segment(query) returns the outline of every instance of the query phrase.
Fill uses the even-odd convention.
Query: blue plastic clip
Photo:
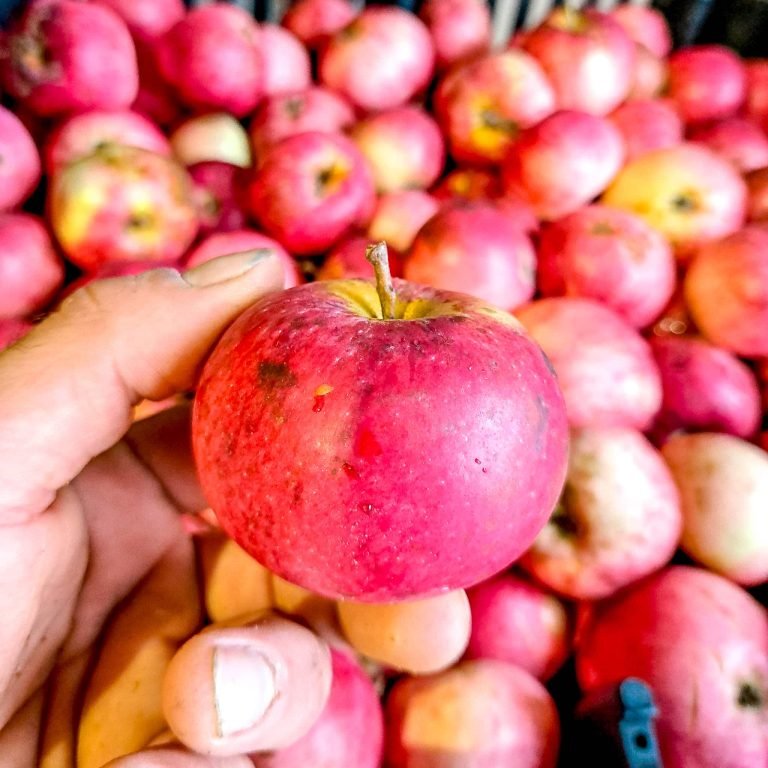
[[[649,686],[641,680],[634,678],[627,678],[620,684],[618,693],[622,708],[622,715],[618,725],[621,740],[628,768],[663,768],[654,726],[654,719],[658,712]]]

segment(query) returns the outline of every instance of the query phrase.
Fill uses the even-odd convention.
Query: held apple
[[[505,567],[527,548],[549,515],[561,487],[566,465],[567,431],[562,395],[543,355],[512,316],[465,295],[438,291],[389,278],[383,243],[368,249],[378,281],[328,281],[311,283],[262,299],[228,329],[207,363],[198,387],[193,418],[193,439],[197,467],[205,493],[225,530],[261,563],[288,580],[325,596],[383,602],[427,595],[476,583]]]

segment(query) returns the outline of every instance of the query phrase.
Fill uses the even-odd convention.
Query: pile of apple
[[[285,284],[372,276],[365,245],[385,240],[394,276],[432,288],[469,294],[516,316],[552,364],[564,399],[571,442],[565,484],[551,517],[529,521],[531,544],[510,569],[474,585],[469,583],[506,565],[490,550],[442,561],[462,571],[466,590],[424,588],[419,562],[399,560],[405,593],[428,596],[385,606],[343,599],[321,586],[310,592],[269,571],[215,530],[199,538],[207,618],[220,622],[267,607],[309,623],[334,646],[334,685],[320,719],[297,743],[253,759],[262,768],[332,765],[336,768],[552,768],[559,758],[559,713],[546,685],[572,656],[583,695],[598,693],[633,675],[651,684],[659,708],[658,733],[665,768],[755,768],[768,764],[768,614],[749,590],[768,582],[768,435],[762,424],[768,400],[768,61],[746,61],[718,45],[672,51],[667,22],[653,9],[624,4],[610,14],[557,8],[540,27],[518,33],[505,49],[490,51],[490,13],[482,0],[426,0],[417,16],[395,7],[356,9],[345,0],[297,0],[279,25],[257,23],[241,9],[221,2],[187,11],[179,0],[35,0],[2,32],[0,128],[0,348],[9,345],[75,288],[99,277],[139,273],[154,266],[190,267],[224,254],[259,249],[276,251],[285,266]],[[538,474],[518,493],[543,494],[561,480],[555,468],[540,484]],[[463,412],[443,406],[432,418],[449,421]],[[380,582],[379,598],[408,596]],[[540,451],[521,430],[521,453]],[[555,420],[543,438],[558,450]],[[495,497],[496,506],[517,504],[514,493]],[[318,411],[333,387],[315,393]],[[464,350],[482,343],[467,330]]]

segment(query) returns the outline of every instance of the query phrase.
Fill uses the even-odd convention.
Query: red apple
[[[10,210],[24,203],[36,187],[40,179],[41,169],[40,157],[32,137],[20,119],[13,112],[0,105],[0,211]]]
[[[306,49],[295,35],[283,27],[273,24],[261,24],[260,29],[260,41],[264,71],[263,89],[266,96],[295,92],[309,88],[312,84],[310,59]]]
[[[94,271],[107,261],[151,260],[172,262],[181,257],[194,238],[198,225],[191,181],[183,168],[170,159],[145,150],[112,144],[63,169],[53,178],[49,197],[50,219],[55,235],[68,258],[86,271]]]
[[[390,259],[392,248],[401,253],[407,251],[419,230],[440,209],[440,203],[434,196],[422,191],[409,189],[382,195],[378,199],[367,231],[370,241],[385,241],[390,248]]]
[[[282,20],[283,25],[295,35],[306,45],[311,48],[315,48],[346,26],[354,19],[357,14],[355,7],[347,0],[299,0],[291,3]]]
[[[635,44],[620,25],[606,14],[590,9],[583,11],[567,8],[556,8],[542,25],[526,34],[521,46],[541,63],[555,90],[558,108],[568,110],[577,110],[598,115],[606,115],[617,107],[628,95],[632,84],[635,65]]]
[[[365,160],[352,142],[342,135],[308,132],[289,137],[268,150],[248,189],[249,209],[265,230],[292,253],[301,255],[319,253],[329,248],[357,225],[365,225],[370,216],[374,202],[373,182]]]
[[[747,96],[745,108],[746,114],[764,130],[768,127],[768,59],[747,60],[743,63],[746,69],[747,81]]]
[[[12,27],[7,40],[8,58],[5,71],[6,86],[12,95],[38,115],[51,116],[89,108],[120,109],[130,107],[138,92],[138,73],[136,53],[128,28],[119,16],[109,8],[71,0],[37,0],[30,4],[16,25]]]
[[[458,168],[446,174],[432,190],[432,194],[439,200],[485,200],[499,197],[502,193],[499,179],[491,171],[468,168]]]
[[[64,265],[54,248],[43,221],[27,213],[0,213],[0,319],[9,319],[31,314],[43,308],[53,296],[64,280]]]
[[[543,296],[570,296],[591,298],[608,305],[632,325],[639,328],[646,327],[658,317],[672,296],[676,279],[675,258],[664,237],[637,216],[601,205],[594,205],[579,210],[543,229],[539,240],[538,257],[539,264],[538,283]]]
[[[487,51],[490,45],[491,31],[491,23],[489,5],[483,0],[426,0],[419,9],[419,14],[431,33],[436,53],[436,63],[438,68],[443,69],[456,63]]]
[[[153,40],[161,36],[182,19],[185,13],[185,6],[183,0],[89,0],[96,4],[109,7],[122,18],[135,38],[142,42]]]
[[[317,272],[317,280],[327,280],[357,278],[371,278],[373,271],[371,266],[366,257],[366,250],[371,241],[369,237],[362,235],[352,235],[338,243],[326,257]],[[390,265],[392,274],[397,275],[403,271],[394,253],[390,249]]]
[[[472,631],[466,655],[470,659],[495,659],[516,665],[545,683],[563,664],[571,651],[571,628],[568,613],[562,602],[554,595],[512,573],[497,576],[470,589],[467,593],[471,609]]]
[[[678,337],[688,334],[695,334],[696,330],[685,301],[682,284],[678,282],[670,300],[652,329],[652,335],[664,338],[670,336]]]
[[[569,423],[574,427],[627,427],[642,431],[649,427],[660,407],[662,396],[660,376],[647,342],[615,312],[595,301],[578,298],[550,298],[536,301],[515,311],[517,316],[551,361],[566,401]]]
[[[659,10],[651,7],[627,3],[616,6],[610,14],[613,19],[620,24],[627,34],[637,43],[641,44],[655,56],[661,58],[668,56],[672,48],[672,42],[671,33],[665,17]]]
[[[624,144],[618,129],[607,119],[580,112],[560,111],[524,132],[511,148],[502,165],[502,182],[506,192],[518,195],[530,204],[540,218],[547,220],[559,218],[573,212],[593,199],[604,190],[619,171],[624,157]]]
[[[321,83],[339,92],[358,108],[369,111],[390,109],[404,104],[427,86],[433,73],[435,54],[431,37],[427,28],[416,16],[396,6],[373,6],[367,8],[356,18],[333,36],[320,53],[319,72]]]
[[[635,51],[635,65],[632,86],[628,95],[629,99],[652,99],[662,95],[666,85],[668,74],[668,67],[666,59],[659,58],[650,53],[642,44],[637,44]]]
[[[555,768],[559,748],[559,723],[556,705],[542,684],[522,669],[502,661],[480,660],[465,662],[445,672],[435,675],[402,679],[395,685],[387,701],[386,765],[431,768],[493,768],[504,766],[519,768]]]
[[[170,138],[175,157],[187,167],[201,162],[214,161],[232,164],[244,168],[250,167],[252,160],[248,136],[240,122],[230,114],[223,112],[214,112],[189,118],[176,127]]]
[[[157,58],[157,50],[159,43],[143,43],[137,40],[136,44],[139,69],[139,90],[131,108],[159,125],[166,127],[176,125],[180,118],[181,112],[181,107],[173,90],[160,73]]]
[[[727,48],[715,45],[699,45],[678,50],[669,59],[667,94],[675,103],[684,121],[692,124],[721,119],[734,115],[745,102],[747,90],[747,75],[743,62],[736,54]]]
[[[689,139],[707,146],[730,161],[743,173],[768,166],[768,139],[758,125],[748,119],[740,118],[729,118],[691,130]]]
[[[428,221],[417,234],[406,256],[403,273],[407,280],[445,290],[466,292],[505,310],[511,310],[530,300],[533,296],[535,287],[535,254],[530,238],[493,204],[478,202],[449,203]]]
[[[33,326],[31,323],[25,320],[15,318],[13,319],[0,319],[0,352],[7,348],[23,337]]]
[[[624,139],[626,150],[626,160],[630,161],[652,150],[667,148],[680,144],[683,140],[683,122],[669,101],[648,98],[629,100],[616,109],[610,116],[610,120],[620,131]]]
[[[768,762],[765,728],[765,707],[768,700],[768,622],[764,608],[747,593],[721,577],[696,568],[677,566],[663,571],[635,585],[605,603],[598,604],[577,646],[577,671],[581,687],[590,693],[617,684],[629,676],[639,677],[651,686],[659,712],[656,725],[664,768],[754,768]]]
[[[189,167],[188,172],[193,182],[200,226],[199,233],[203,236],[216,232],[226,232],[245,228],[246,218],[242,199],[245,178],[243,169],[231,164],[219,162],[202,162]]]
[[[441,132],[436,122],[421,108],[414,106],[406,106],[376,114],[356,124],[349,133],[371,168],[377,191],[384,193],[410,189],[423,189],[432,185],[440,175],[445,161],[445,149]]]
[[[745,179],[748,189],[748,208],[747,217],[749,222],[764,222],[768,220],[768,168],[764,168],[752,172],[745,175]]]

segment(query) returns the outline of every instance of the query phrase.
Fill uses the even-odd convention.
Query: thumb
[[[212,757],[193,754],[181,748],[162,748],[148,750],[125,757],[119,758],[107,764],[104,768],[252,768],[253,764],[246,756],[226,757]]]
[[[205,355],[228,324],[257,298],[282,287],[284,276],[279,259],[268,251],[235,254],[213,260],[182,274],[172,269],[152,270],[141,275],[92,282],[66,299],[59,309],[13,347],[0,355],[0,525],[19,523],[49,507],[57,491],[78,475],[88,461],[114,444],[130,427],[132,406],[142,398],[161,399],[190,387]]]

